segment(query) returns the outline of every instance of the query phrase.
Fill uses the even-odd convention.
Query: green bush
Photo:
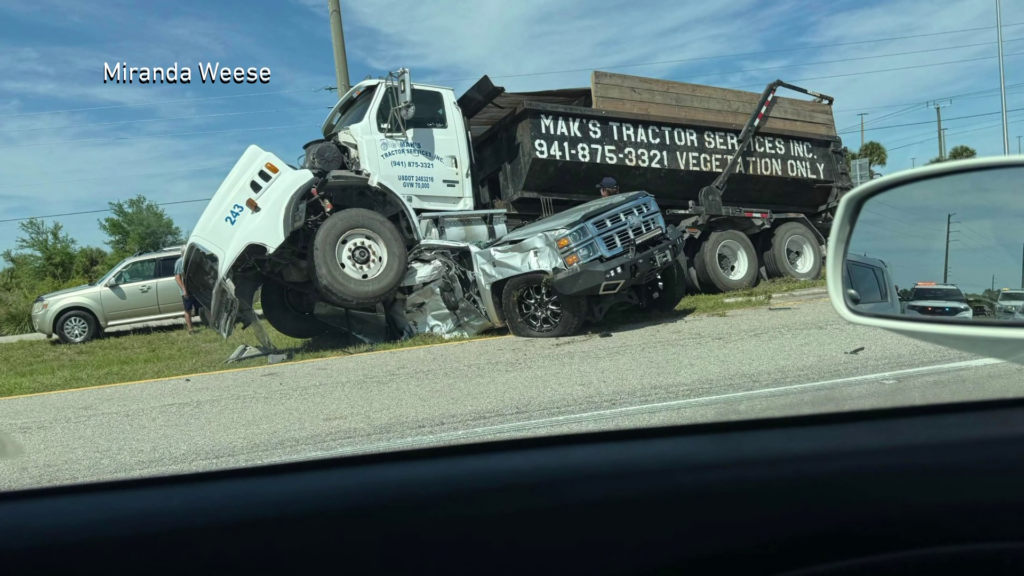
[[[0,335],[14,335],[34,332],[31,321],[31,309],[35,298],[43,294],[88,283],[85,279],[78,278],[63,282],[59,282],[52,280],[46,280],[35,282],[25,282],[12,278],[7,273],[6,278],[0,277]]]

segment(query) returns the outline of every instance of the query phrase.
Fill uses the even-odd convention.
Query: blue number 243
[[[237,218],[242,214],[243,208],[241,205],[235,204],[230,212],[230,216],[225,217],[225,221],[229,223],[233,226],[236,222]]]

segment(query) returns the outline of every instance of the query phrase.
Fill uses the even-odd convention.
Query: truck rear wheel
[[[764,253],[764,258],[766,271],[770,277],[784,277],[798,279],[816,279],[821,275],[822,257],[819,243],[812,231],[802,224],[795,222],[788,222],[775,229],[768,246]]]
[[[270,325],[279,332],[289,337],[303,339],[319,336],[328,330],[328,326],[313,316],[313,309],[315,305],[315,296],[274,282],[268,282],[263,285],[261,295],[261,304],[264,315]]]
[[[508,327],[514,335],[524,337],[544,338],[568,336],[578,331],[582,325],[586,314],[586,298],[566,296],[556,292],[549,282],[547,274],[528,274],[513,278],[505,285],[501,296],[502,308]]]
[[[312,256],[314,282],[317,289],[327,300],[344,307],[369,307],[392,298],[405,273],[407,265],[407,252],[401,236],[395,225],[378,213],[366,209],[352,208],[333,214],[318,229],[314,238]]]
[[[711,233],[708,238],[700,247],[694,260],[694,265],[700,288],[705,291],[725,292],[753,288],[757,278],[757,256],[751,240],[741,232],[733,230],[724,230]]]

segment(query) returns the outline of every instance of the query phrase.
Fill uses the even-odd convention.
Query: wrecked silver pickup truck
[[[227,338],[238,324],[254,327],[264,347],[273,347],[253,312],[254,295],[259,288],[264,316],[277,331],[295,338],[311,338],[338,328],[368,342],[402,339],[420,333],[434,333],[447,337],[472,335],[504,325],[515,335],[531,337],[556,337],[575,334],[586,320],[599,320],[615,306],[637,306],[668,310],[676,305],[683,295],[684,279],[676,262],[682,253],[683,233],[667,224],[653,196],[645,192],[634,192],[598,199],[504,233],[504,224],[490,226],[494,239],[471,241],[443,240],[431,232],[409,252],[406,272],[393,299],[370,308],[343,306],[331,301],[293,270],[274,263],[297,258],[276,258],[272,238],[244,238],[208,228],[223,225],[215,219],[201,218],[184,249],[186,289],[209,311],[209,324]],[[243,194],[223,201],[251,209],[235,219],[265,216],[271,203],[262,201],[258,207]],[[221,202],[212,202],[207,211],[219,209]],[[270,217],[280,223],[280,214]]]

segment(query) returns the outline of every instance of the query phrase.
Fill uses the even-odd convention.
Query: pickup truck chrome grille
[[[665,223],[664,218],[653,197],[646,197],[619,209],[599,216],[589,221],[588,225],[599,240],[598,245],[604,259],[615,257],[624,252],[627,246],[637,238],[658,229],[665,230]]]

